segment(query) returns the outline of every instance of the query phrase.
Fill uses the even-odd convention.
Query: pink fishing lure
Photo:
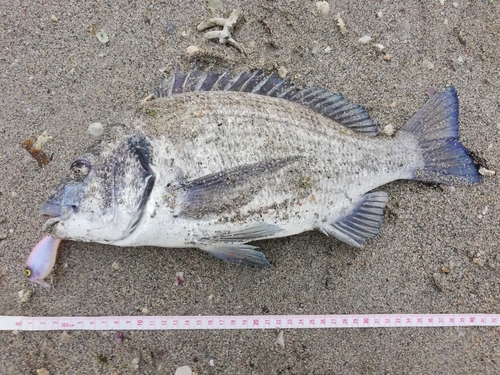
[[[58,248],[61,240],[46,235],[34,248],[30,254],[26,263],[26,275],[29,281],[48,287],[50,286],[43,279],[47,277],[51,271],[55,263]]]

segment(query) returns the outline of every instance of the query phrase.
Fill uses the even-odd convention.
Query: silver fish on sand
[[[52,216],[43,227],[45,231],[56,238],[128,246],[192,247],[201,249],[229,262],[261,267],[270,266],[263,254],[248,242],[294,235],[315,229],[355,247],[379,234],[387,193],[373,189],[397,179],[409,179],[446,183],[457,182],[476,183],[482,180],[467,150],[458,140],[458,98],[454,87],[449,87],[432,97],[399,131],[393,138],[377,137],[377,129],[365,110],[341,96],[315,87],[301,89],[275,75],[264,77],[261,71],[243,73],[235,77],[224,74],[176,74],[157,88],[154,101],[145,103],[139,112],[140,130],[117,126],[108,129],[97,144],[73,162],[55,194],[41,207],[41,213]]]

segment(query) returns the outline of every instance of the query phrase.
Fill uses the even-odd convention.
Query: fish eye
[[[91,165],[89,161],[87,159],[83,158],[79,158],[71,164],[70,169],[72,173],[73,179],[77,181],[81,181],[87,177],[91,169]]]
[[[27,268],[25,272],[27,277],[30,277],[32,273],[30,269]]]

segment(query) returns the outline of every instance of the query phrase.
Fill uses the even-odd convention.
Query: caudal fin
[[[424,163],[424,168],[415,172],[414,179],[432,182],[452,182],[453,178],[473,184],[481,181],[481,176],[468,151],[458,140],[458,97],[454,87],[449,87],[445,90],[431,97],[427,102],[407,123],[401,130],[413,134],[417,139],[423,155]]]

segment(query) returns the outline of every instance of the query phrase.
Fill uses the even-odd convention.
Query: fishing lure
[[[26,275],[29,281],[47,287],[51,286],[43,280],[48,276],[54,266],[59,245],[61,240],[46,235],[34,248],[30,254],[26,263]]]

